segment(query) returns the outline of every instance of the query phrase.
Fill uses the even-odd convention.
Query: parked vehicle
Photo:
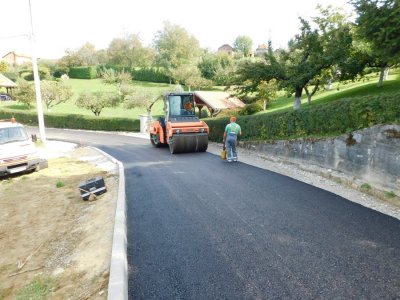
[[[11,101],[12,99],[12,97],[8,94],[4,93],[0,93],[0,100],[3,101]]]
[[[35,145],[27,134],[23,125],[16,122],[15,118],[8,120],[0,120],[0,176],[22,172],[30,170],[39,170],[43,163],[43,159],[39,158]]]

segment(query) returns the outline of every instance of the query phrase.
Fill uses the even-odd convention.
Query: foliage
[[[239,115],[250,115],[254,114],[263,110],[263,107],[258,103],[250,103],[252,104],[247,104],[239,113]]]
[[[121,97],[122,95],[121,87],[124,85],[128,85],[132,80],[132,79],[131,75],[123,70],[119,72],[117,70],[117,72],[113,69],[103,69],[101,72],[101,76],[104,83],[116,86],[119,94]]]
[[[44,114],[44,118],[46,126],[54,128],[63,128],[76,129],[91,130],[114,131],[140,131],[140,123],[139,119],[126,118],[110,117],[105,118],[105,117],[86,116],[75,114]],[[32,112],[14,111],[13,114],[18,121],[23,124],[33,126],[38,126],[38,120],[36,112]],[[0,118],[10,118],[10,112],[0,110]]]
[[[199,70],[197,66],[191,65],[182,65],[172,71],[172,77],[176,80],[174,81],[180,84],[183,84],[189,87],[189,91],[192,87],[194,89],[200,89],[209,87],[213,86],[209,80],[202,78]]]
[[[3,73],[7,72],[8,68],[8,63],[5,61],[1,60],[0,63],[0,73]]]
[[[152,65],[152,61],[154,61],[155,53],[153,49],[143,47],[138,35],[136,34],[129,34],[122,38],[116,38],[112,40],[107,50],[108,62],[110,64],[127,68],[140,67],[149,67]]]
[[[157,56],[156,58],[158,66],[163,67],[170,75],[174,69],[186,64],[196,64],[198,63],[201,52],[198,40],[194,37],[189,35],[185,29],[177,25],[174,25],[168,22],[164,22],[164,27],[162,31],[158,31],[154,40],[154,46],[156,50]]]
[[[55,279],[50,277],[36,277],[33,281],[23,287],[17,294],[16,300],[17,299],[30,299],[34,300],[47,299],[50,295],[53,290],[57,285],[57,283]]]
[[[358,15],[356,22],[357,36],[366,43],[366,50],[368,57],[368,62],[370,66],[381,67],[381,74],[378,86],[382,86],[385,69],[394,65],[400,62],[400,3],[396,0],[353,0],[352,3]]]
[[[132,86],[130,92],[125,95],[124,100],[124,106],[128,109],[136,108],[137,107],[146,108],[146,109],[149,113],[154,102],[160,99],[162,99],[163,92],[159,91],[149,90],[136,89]],[[167,90],[164,91],[167,92]]]
[[[361,38],[370,43],[372,49],[375,54],[385,60],[399,62],[400,56],[400,3],[396,0],[354,0],[350,2],[353,4],[358,16],[356,20],[357,28],[357,32]]]
[[[263,101],[263,105],[262,109],[265,110],[268,103],[269,102],[273,100],[276,96],[278,91],[278,85],[275,79],[273,79],[268,82],[264,81],[261,81],[257,88],[257,95],[259,99]]]
[[[75,67],[82,66],[97,65],[99,62],[96,51],[95,46],[90,43],[86,43],[78,49],[74,50],[67,50],[66,53],[67,55],[61,58],[58,62],[58,66],[65,67]]]
[[[277,80],[280,88],[284,89],[290,94],[295,93],[295,98],[294,109],[300,108],[300,100],[304,88],[313,83],[320,80],[323,70],[342,64],[346,61],[345,58],[349,55],[352,44],[351,25],[346,16],[341,14],[338,10],[330,9],[324,10],[320,7],[322,16],[318,18],[314,18],[314,27],[310,22],[300,18],[301,25],[299,34],[289,42],[289,48],[286,50],[281,50],[273,52],[271,43],[269,42],[268,52],[265,56],[263,61],[245,61],[239,65],[237,80],[238,83],[245,83],[239,89],[242,93],[255,92],[259,84],[263,81]]]
[[[67,67],[56,67],[52,75],[56,78],[61,78],[62,75],[70,73],[69,72],[69,68]]]
[[[38,72],[40,80],[46,80],[51,78],[50,74],[50,70],[48,67],[44,66],[39,66],[38,68]],[[24,69],[19,72],[21,77],[26,80],[29,81],[33,81],[34,79],[33,70],[30,66],[28,69]]]
[[[166,73],[162,68],[142,68],[138,69],[132,69],[131,73],[135,79],[136,80],[141,81],[145,81],[157,83],[169,83],[169,77]]]
[[[93,79],[98,77],[98,75],[96,67],[92,66],[84,66],[80,67],[71,67],[68,74],[70,78],[85,79]]]
[[[232,78],[235,70],[235,62],[231,56],[224,52],[219,52],[215,53],[206,53],[202,56],[201,60],[198,65],[198,67],[201,73],[202,77],[212,81],[218,85],[228,85]]]
[[[236,38],[233,45],[236,51],[241,52],[244,57],[248,57],[252,48],[252,45],[253,43],[250,37],[243,35],[241,35]]]
[[[73,96],[73,92],[71,87],[66,85],[62,82],[58,81],[42,81],[41,86],[41,91],[42,99],[45,103],[48,111],[50,112],[52,107],[56,106],[69,100]]]
[[[34,86],[32,82],[29,82],[23,79],[20,79],[16,81],[18,86],[14,93],[14,98],[19,102],[24,104],[30,109],[32,105],[36,98]]]
[[[56,183],[56,188],[60,188],[65,186],[65,183],[63,181],[59,180],[57,180]]]
[[[378,124],[382,124],[393,123],[400,124],[400,103],[398,100],[400,96],[400,92],[345,99],[342,100],[310,107],[308,109],[266,114],[260,114],[253,116],[243,116],[238,118],[238,122],[241,126],[244,139],[258,140],[285,139],[296,137],[335,135],[346,133],[350,131],[368,127]],[[210,140],[217,141],[221,141],[224,125],[230,120],[227,118],[209,119],[206,121],[210,129]]]
[[[95,116],[99,116],[102,110],[106,107],[114,107],[118,105],[120,101],[120,97],[114,93],[109,92],[109,93],[96,92],[92,93],[81,93],[76,101],[76,105],[80,108],[83,108],[91,110]]]

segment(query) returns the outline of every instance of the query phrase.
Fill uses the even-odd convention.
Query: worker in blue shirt
[[[236,118],[237,117],[233,116],[230,119],[230,124],[228,124],[225,128],[223,139],[223,140],[226,145],[227,157],[227,161],[230,162],[234,161],[235,163],[237,160],[237,153],[236,149],[237,141],[237,137],[242,134],[240,124],[239,126],[236,122]]]

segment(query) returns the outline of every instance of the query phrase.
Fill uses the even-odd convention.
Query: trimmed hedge
[[[241,139],[250,140],[263,140],[286,139],[304,136],[324,136],[328,135],[333,136],[372,126],[377,124],[400,123],[400,93],[393,93],[389,94],[385,94],[344,99],[342,100],[301,109],[297,111],[291,111],[279,113],[263,114],[238,117],[238,122],[241,126],[242,130],[242,135]],[[229,118],[222,118],[220,119],[207,119],[206,122],[210,128],[209,140],[221,142],[225,126],[229,122]]]
[[[78,115],[74,114],[68,115],[45,114],[44,117],[45,127],[58,128],[80,129],[91,130],[114,131],[123,131],[136,132],[140,131],[140,120],[136,120],[124,118],[112,118]],[[36,112],[20,112],[0,110],[0,119],[8,119],[14,116],[18,122],[25,125],[38,126],[38,118]]]
[[[118,72],[124,71],[130,73],[133,79],[133,80],[140,81],[156,83],[169,83],[170,79],[163,68],[156,68],[152,67],[148,68],[132,68],[110,65],[107,64],[103,65],[98,65],[98,71],[99,75],[102,69],[103,68],[112,69]]]
[[[70,78],[83,79],[93,79],[98,78],[97,66],[84,66],[82,67],[71,67],[69,70],[68,75]]]

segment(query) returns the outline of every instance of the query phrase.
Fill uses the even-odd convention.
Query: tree
[[[231,56],[226,53],[222,52],[218,52],[216,53],[205,53],[202,57],[200,63],[199,61],[198,67],[201,73],[202,77],[206,79],[211,80],[218,85],[228,85],[236,66],[234,60]]]
[[[358,15],[356,22],[357,34],[363,41],[367,42],[370,48],[370,60],[369,64],[380,68],[381,70],[378,86],[383,84],[384,73],[386,69],[400,62],[400,2],[397,0],[353,0],[352,3]]]
[[[66,50],[66,55],[59,60],[58,63],[59,66],[69,67],[80,66],[90,66],[98,64],[97,53],[95,46],[88,42],[86,42],[83,46],[75,50],[69,50],[71,49]]]
[[[92,111],[95,116],[99,116],[102,110],[107,107],[116,107],[120,102],[120,97],[114,93],[95,92],[93,93],[81,93],[76,101],[76,105],[80,108],[88,109]]]
[[[268,82],[264,81],[261,81],[257,88],[257,97],[263,101],[263,110],[265,111],[268,104],[268,103],[276,97],[278,90],[278,85],[276,80],[274,79],[273,79]]]
[[[7,72],[8,68],[8,66],[7,62],[2,60],[1,62],[0,60],[0,73],[4,73]]]
[[[121,89],[122,85],[130,83],[132,80],[132,76],[128,73],[124,71],[118,72],[113,69],[108,69],[106,68],[101,71],[101,76],[103,80],[104,83],[114,85],[117,87],[118,93],[120,96],[122,92]]]
[[[71,87],[66,85],[62,82],[56,81],[42,81],[41,86],[41,90],[42,100],[45,102],[48,112],[50,112],[52,107],[58,105],[67,101],[73,96],[73,92]]]
[[[143,47],[143,46],[137,34],[129,34],[123,38],[117,38],[112,40],[107,50],[108,59],[110,64],[117,66],[125,67],[129,68],[136,67],[147,67],[151,65],[154,59],[155,54],[153,49]]]
[[[19,102],[24,104],[30,109],[32,105],[36,98],[34,86],[32,82],[29,82],[23,79],[18,79],[17,82],[18,87],[15,92],[14,95],[15,99]]]
[[[157,32],[153,43],[157,54],[157,64],[167,70],[169,76],[172,75],[173,70],[183,65],[197,65],[200,59],[201,51],[198,40],[194,37],[189,35],[185,29],[177,25],[174,25],[165,21],[163,30]]]
[[[324,10],[320,8],[322,16],[318,18],[314,18],[314,26],[304,19],[300,18],[300,33],[293,39],[289,42],[287,50],[279,50],[274,53],[270,42],[268,52],[265,56],[263,61],[247,61],[239,66],[237,74],[237,81],[244,83],[239,89],[242,93],[251,92],[255,92],[260,82],[275,79],[278,81],[279,87],[284,89],[290,94],[294,93],[295,98],[294,103],[294,109],[299,109],[301,105],[301,98],[303,90],[307,90],[312,85],[314,85],[314,89],[311,93],[307,92],[310,98],[317,89],[321,79],[321,75],[323,71],[334,66],[344,66],[348,61],[347,57],[350,55],[352,44],[351,23],[347,20],[347,16],[341,14],[339,10],[331,8]]]
[[[250,37],[243,35],[241,35],[236,38],[233,45],[236,51],[241,52],[244,57],[248,57],[252,48],[252,41]]]
[[[202,78],[201,74],[197,66],[189,65],[183,65],[173,70],[173,71],[171,75],[172,77],[177,83],[186,85],[189,89],[190,92],[191,88],[198,89],[212,86],[211,82],[209,80]]]

